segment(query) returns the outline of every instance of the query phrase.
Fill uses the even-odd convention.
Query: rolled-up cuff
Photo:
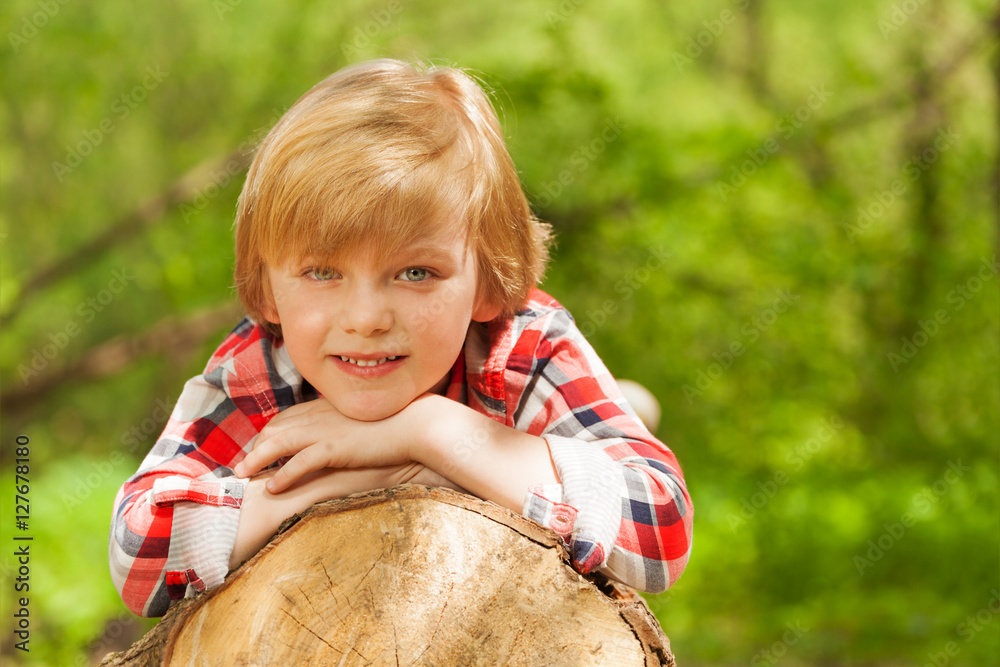
[[[525,498],[522,514],[557,533],[569,547],[577,516],[575,508],[562,503],[562,485],[557,483],[552,485],[540,485],[529,488]]]
[[[241,506],[243,495],[247,481],[234,476],[218,479],[192,479],[177,475],[156,478],[150,491],[149,501],[151,506],[162,507],[167,506],[179,501],[190,501],[202,504],[237,508]]]
[[[238,508],[210,505],[187,501],[175,502],[166,572],[166,581],[170,598],[190,597],[196,593],[220,585],[228,574],[229,562],[235,543],[240,513]]]
[[[554,435],[544,435],[561,481],[561,498],[552,501],[551,495],[546,495],[552,505],[548,512],[564,511],[572,517],[572,527],[567,542],[574,565],[580,572],[591,572],[605,565],[617,538],[622,518],[622,499],[625,493],[625,483],[621,467],[599,447],[585,441]],[[538,513],[538,507],[529,507],[531,511]],[[542,521],[543,525],[550,525],[550,521]],[[526,511],[527,517],[536,518]]]

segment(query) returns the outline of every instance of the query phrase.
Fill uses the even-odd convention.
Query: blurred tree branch
[[[73,275],[110,249],[161,219],[169,208],[191,201],[196,195],[213,182],[214,176],[221,170],[242,171],[249,165],[250,155],[241,149],[220,158],[206,160],[189,171],[163,192],[149,199],[114,223],[104,231],[71,251],[68,255],[53,262],[28,278],[6,312],[0,315],[0,327],[7,327],[20,312],[30,296],[58,281]]]
[[[951,57],[933,66],[923,68],[911,79],[898,88],[868,102],[857,106],[833,117],[820,121],[825,130],[834,131],[859,125],[875,120],[888,111],[897,111],[908,107],[913,101],[912,93],[922,85],[941,93],[944,87],[940,85],[971,57],[991,44],[995,36],[988,31],[960,41],[958,46],[951,52]],[[919,81],[923,77],[927,77],[924,82]]]
[[[197,312],[184,318],[169,315],[144,332],[131,337],[119,336],[91,348],[78,360],[35,379],[19,390],[5,390],[0,409],[5,418],[22,417],[35,405],[61,386],[105,378],[116,374],[138,359],[156,354],[172,358],[180,357],[228,324],[233,324],[242,312],[242,306],[236,303],[228,302],[221,305]],[[14,383],[4,382],[9,387]]]
[[[924,313],[933,277],[928,272],[933,262],[933,255],[942,245],[945,231],[939,204],[941,185],[941,159],[927,160],[921,176],[916,183],[917,199],[912,231],[914,239],[913,250],[909,260],[909,277],[906,283],[907,294],[900,302],[907,305],[909,313],[899,320],[889,335],[892,339],[903,334],[905,329],[916,325],[917,320]],[[904,139],[904,155],[938,154],[935,144],[939,129],[946,121],[947,111],[926,78],[917,77],[913,96],[916,103],[914,115]],[[914,58],[922,58],[925,54],[918,49],[914,54]],[[922,62],[919,66],[930,69],[928,63]]]
[[[769,62],[768,61],[767,40],[762,27],[762,9],[764,4],[763,0],[752,0],[747,6],[745,13],[747,59],[746,64],[747,69],[746,73],[751,89],[759,99],[771,99],[773,94],[768,81]]]
[[[798,132],[782,143],[782,154],[785,146],[800,161],[813,183],[820,187],[824,179],[832,173],[823,149],[817,142],[817,137],[828,137],[842,131],[880,119],[887,113],[908,110],[914,103],[914,91],[925,88],[937,95],[943,95],[945,81],[969,59],[992,44],[995,37],[992,31],[984,31],[959,42],[960,46],[950,52],[950,57],[935,65],[923,68],[911,78],[893,90],[832,116],[817,119],[814,129],[809,132]],[[713,163],[726,165],[722,168],[706,168],[684,181],[683,188],[698,187],[725,177],[725,170],[729,165],[738,164],[746,158],[747,152],[759,147],[760,140],[751,145],[745,145],[733,151],[729,157]],[[749,87],[761,105],[771,109],[778,118],[786,114],[791,105],[782,103],[767,86],[761,88],[759,75],[744,67],[730,70],[743,78],[750,79]],[[1000,22],[1000,17],[994,23]]]

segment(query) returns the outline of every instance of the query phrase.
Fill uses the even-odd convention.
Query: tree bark
[[[600,576],[583,578],[568,565],[568,555],[556,534],[498,505],[446,489],[406,485],[317,504],[284,524],[272,541],[215,589],[175,605],[157,626],[127,651],[106,655],[102,666],[196,665],[675,665],[668,640],[643,600],[629,589]]]

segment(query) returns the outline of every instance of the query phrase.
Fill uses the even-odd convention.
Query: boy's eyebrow
[[[407,258],[415,255],[428,256],[435,259],[451,259],[452,255],[449,251],[432,242],[423,242],[418,241],[401,246],[398,250],[390,250],[385,256],[400,258]],[[318,253],[309,253],[302,256],[299,261],[305,263],[320,263],[329,262],[336,263],[337,253],[328,254]],[[355,251],[348,250],[349,255]]]
[[[399,251],[397,257],[404,260],[413,258],[428,259],[432,261],[440,261],[453,262],[455,259],[453,254],[433,243],[420,244],[406,246]]]

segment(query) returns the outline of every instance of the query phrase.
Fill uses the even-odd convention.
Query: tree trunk
[[[633,592],[600,576],[583,578],[568,565],[566,552],[556,534],[495,504],[446,489],[407,485],[346,498],[324,501],[286,522],[272,541],[215,589],[175,605],[157,626],[127,651],[108,655],[101,665],[445,665],[674,665],[668,641],[644,601]]]

